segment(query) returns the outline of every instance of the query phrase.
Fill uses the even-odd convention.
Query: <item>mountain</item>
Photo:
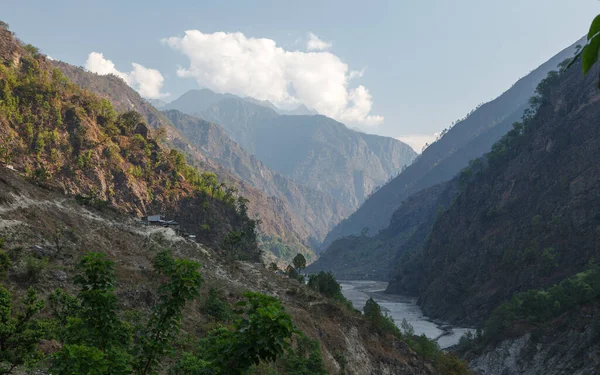
[[[467,166],[469,161],[481,156],[490,149],[493,144],[511,129],[513,123],[521,118],[523,112],[528,106],[528,101],[540,81],[563,60],[572,56],[579,41],[562,51],[520,80],[504,93],[494,100],[482,105],[452,127],[436,142],[425,149],[415,162],[389,183],[378,190],[363,203],[359,209],[330,232],[324,242],[324,248],[337,238],[359,233],[365,228],[369,228],[369,234],[373,234],[387,226],[394,212],[406,198],[423,189],[451,179],[463,168]]]
[[[176,110],[168,110],[163,113],[180,132],[195,146],[205,154],[209,155],[221,165],[231,171],[238,177],[270,196],[277,196],[286,203],[309,230],[316,241],[321,241],[329,229],[350,212],[350,208],[343,205],[338,201],[327,195],[297,183],[273,171],[252,155],[247,152],[235,142],[230,139],[220,126],[182,113]]]
[[[307,273],[316,273],[322,271],[331,271],[337,279],[346,280],[375,280],[388,281],[394,277],[397,263],[402,262],[402,282],[394,283],[395,288],[392,292],[406,295],[415,294],[412,289],[407,292],[405,288],[409,278],[407,274],[419,274],[420,266],[418,255],[440,212],[451,204],[452,200],[458,192],[458,184],[454,181],[441,183],[414,194],[403,202],[398,210],[394,212],[389,226],[373,236],[369,236],[365,233],[343,237],[332,242],[326,250],[320,256],[318,260],[307,267]],[[411,257],[409,262],[403,258],[414,254],[418,256]],[[419,282],[411,280],[413,285]]]
[[[189,106],[181,104],[177,98],[168,107],[200,116],[204,119],[221,125],[234,140],[268,166],[285,176],[330,195],[341,202],[355,208],[368,196],[374,188],[382,184],[414,159],[417,155],[410,147],[392,138],[364,134],[349,129],[344,125],[332,119],[318,115],[311,116],[305,115],[288,116],[279,114],[274,110],[237,98],[226,98],[203,110],[201,106],[191,112]],[[186,97],[184,104],[189,104]]]
[[[147,99],[150,104],[154,107],[158,109],[160,109],[166,107],[168,103],[162,100],[158,99]]]
[[[42,372],[47,373],[132,373],[137,366],[142,372],[247,373],[357,373],[407,374],[428,375],[445,373],[444,368],[465,365],[449,354],[421,350],[405,336],[382,328],[380,322],[356,312],[341,295],[335,279],[327,284],[338,288],[334,297],[267,269],[258,257],[253,221],[247,216],[245,199],[236,199],[230,187],[220,184],[213,174],[189,166],[180,152],[162,147],[140,113],[130,110],[118,113],[109,101],[75,85],[32,45],[22,46],[0,21],[0,308],[1,369],[8,373]],[[160,212],[178,221],[181,230],[143,223],[136,215]],[[233,362],[229,357],[219,361],[206,353],[226,352],[236,353]],[[244,305],[244,318],[233,312]],[[253,363],[268,358],[248,372]],[[196,240],[184,233],[197,234]]]
[[[238,202],[226,185],[220,185],[212,174],[201,173],[186,163],[181,153],[163,148],[154,138],[141,115],[133,110],[118,114],[110,103],[73,84],[33,47],[22,48],[8,31],[1,29],[0,51],[10,51],[11,66],[2,65],[0,76],[3,86],[0,108],[0,160],[24,174],[34,182],[76,198],[80,203],[101,209],[113,209],[141,216],[161,213],[177,221],[182,231],[194,234],[200,242],[213,246],[222,245],[231,231],[245,233],[244,239],[238,243],[240,258],[258,261],[260,253],[253,238],[255,223],[237,206]]]
[[[430,317],[471,323],[484,321],[496,306],[522,291],[546,288],[584,270],[589,262],[599,258],[598,238],[600,197],[596,188],[600,173],[600,131],[597,125],[600,113],[597,103],[600,98],[596,83],[598,69],[584,77],[577,66],[561,74],[551,74],[538,88],[539,93],[531,103],[540,103],[537,113],[503,137],[486,157],[461,172],[462,190],[453,203],[437,220],[423,249],[423,282],[418,291],[423,309]],[[403,283],[400,277],[391,285]]]
[[[52,61],[72,82],[110,101],[117,111],[125,111],[134,110],[140,113],[154,131],[164,132],[165,136],[159,139],[160,143],[164,143],[167,147],[176,149],[183,153],[192,165],[217,174],[219,178],[238,189],[241,195],[249,199],[249,214],[253,217],[259,217],[261,221],[259,228],[261,236],[266,242],[263,246],[277,254],[302,252],[310,259],[314,259],[314,254],[309,248],[311,241],[311,237],[318,237],[311,230],[308,225],[304,224],[286,203],[280,198],[266,194],[238,177],[235,172],[222,165],[206,151],[201,151],[195,146],[159,111],[132,89],[122,80],[115,76],[109,75],[98,75],[60,61]],[[222,137],[218,142],[209,141],[212,145],[229,144],[230,140],[224,142]],[[209,151],[217,153],[216,148],[212,147]],[[219,132],[214,132],[210,135],[223,135]],[[303,220],[314,220],[310,217]]]

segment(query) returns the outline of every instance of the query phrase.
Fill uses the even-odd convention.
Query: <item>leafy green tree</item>
[[[301,271],[306,268],[306,259],[303,254],[299,253],[293,258],[293,264],[296,269],[296,270]]]
[[[81,288],[77,296],[79,305],[75,315],[66,318],[67,324],[64,333],[64,346],[55,356],[50,372],[59,375],[71,375],[75,373],[87,373],[84,369],[89,369],[89,373],[118,375],[131,373],[131,357],[129,353],[131,341],[131,335],[129,327],[119,319],[117,313],[118,309],[116,296],[114,292],[115,287],[114,268],[113,262],[107,259],[105,254],[92,252],[85,255],[79,263],[78,268],[81,273],[74,278],[74,284]],[[79,369],[84,372],[73,372],[73,369]]]
[[[308,286],[312,289],[320,293],[329,298],[338,299],[343,296],[341,292],[341,287],[331,272],[326,272],[322,271],[317,274],[310,275],[309,277]]]
[[[248,292],[244,295],[247,301],[240,301],[237,305],[240,309],[236,311],[239,316],[230,327],[220,327],[212,331],[200,341],[197,358],[193,359],[189,355],[185,357],[185,362],[192,365],[197,372],[171,372],[175,374],[203,374],[206,368],[214,370],[214,374],[225,375],[238,375],[245,374],[253,365],[257,365],[262,361],[274,361],[290,348],[290,340],[293,334],[298,332],[295,328],[290,316],[276,298],[253,292]],[[183,367],[184,362],[179,361],[179,368]]]
[[[366,302],[363,311],[364,315],[371,324],[373,324],[377,330],[383,333],[390,333],[398,337],[402,336],[401,335],[399,330],[392,318],[386,313],[383,313],[380,306],[373,298],[369,298]]]
[[[198,270],[200,266],[197,262],[181,259],[174,259],[169,251],[161,251],[154,260],[154,267],[162,277],[168,280],[160,286],[159,291],[160,296],[158,304],[154,307],[152,315],[148,323],[146,336],[141,339],[140,355],[136,361],[135,370],[137,374],[146,374],[153,373],[163,357],[173,350],[172,344],[179,332],[183,318],[183,309],[186,303],[199,295],[199,289],[203,280]]]
[[[37,349],[37,345],[44,335],[45,331],[36,316],[44,307],[44,301],[40,300],[36,292],[33,288],[29,288],[22,301],[22,312],[18,313],[14,313],[11,293],[0,284],[0,374],[9,374],[22,365],[29,366],[33,365],[37,360],[41,359],[41,354]]]

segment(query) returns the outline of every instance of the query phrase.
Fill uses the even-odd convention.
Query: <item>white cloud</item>
[[[302,104],[332,118],[352,124],[377,125],[383,121],[383,117],[370,114],[372,106],[372,96],[364,86],[349,88],[349,81],[353,78],[359,78],[363,73],[350,71],[348,67],[338,56],[326,51],[314,52],[289,51],[277,46],[274,40],[262,38],[249,38],[241,33],[232,33],[218,32],[209,34],[194,30],[188,30],[183,37],[172,37],[163,39],[164,43],[187,56],[189,60],[189,66],[177,69],[178,76],[196,79],[199,85],[221,93],[228,92],[241,96],[248,96],[261,100],[267,100],[284,109],[292,109]]]
[[[148,68],[136,63],[132,63],[132,70],[128,73],[119,71],[111,60],[105,58],[102,53],[91,52],[88,57],[85,64],[85,68],[91,72],[102,75],[113,74],[121,78],[130,86],[137,91],[143,97],[151,99],[157,99],[166,97],[170,95],[169,93],[160,93],[164,82],[164,78],[158,70]]]
[[[412,134],[397,137],[395,138],[405,143],[411,147],[416,153],[421,153],[425,144],[430,144],[436,141],[440,133],[436,133],[432,134]]]
[[[328,50],[332,47],[332,43],[330,42],[326,42],[322,40],[314,34],[310,32],[308,34],[309,40],[307,41],[307,45],[306,47],[308,51],[321,51]]]

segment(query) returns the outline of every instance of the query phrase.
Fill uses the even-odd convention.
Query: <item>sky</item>
[[[171,101],[188,90],[202,87],[270,101],[281,108],[290,109],[303,104],[361,131],[399,138],[418,150],[454,121],[461,118],[477,105],[497,97],[516,81],[585,34],[591,21],[600,11],[600,2],[596,0],[507,0],[503,1],[471,0],[405,0],[399,1],[311,0],[295,1],[273,0],[211,0],[147,1],[3,0],[1,18],[25,42],[33,44],[50,56],[101,74],[116,73],[144,97]]]

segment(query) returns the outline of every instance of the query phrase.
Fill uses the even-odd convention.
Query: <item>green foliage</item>
[[[13,306],[12,297],[9,291],[0,284],[0,374],[9,374],[15,369],[20,366],[30,367],[42,357],[40,352],[37,349],[37,345],[44,334],[44,327],[36,317],[44,306],[44,302],[38,299],[37,293],[33,288],[29,288],[22,301],[22,307],[19,312],[15,312]]]
[[[10,269],[11,264],[11,260],[7,253],[1,250],[0,251],[0,279],[5,278],[9,269]]]
[[[331,272],[326,272],[322,271],[317,274],[313,274],[309,276],[308,285],[310,288],[329,298],[338,299],[343,296],[341,291],[341,287]]]
[[[9,30],[9,24],[5,22],[0,20],[0,28],[4,29],[5,30]]]
[[[52,374],[73,374],[72,369],[78,369],[90,371],[99,374],[129,374],[131,370],[131,356],[128,351],[131,343],[131,334],[127,325],[121,321],[117,315],[118,309],[117,300],[114,290],[115,282],[113,264],[103,253],[87,253],[78,264],[79,273],[74,279],[74,284],[80,287],[77,297],[79,305],[73,316],[66,317],[67,324],[62,335],[65,344],[61,350],[56,353],[51,369]],[[53,305],[58,302],[68,302],[74,306],[73,301],[63,296],[61,292],[56,292],[56,297]],[[62,308],[68,313],[73,311],[69,309]]]
[[[169,369],[169,375],[215,375],[215,370],[211,367],[211,363],[201,359],[195,356],[191,353],[183,353],[180,359],[176,363],[176,364]]]
[[[210,332],[208,336],[201,340],[197,359],[193,360],[187,357],[187,363],[198,364],[197,371],[204,370],[204,362],[208,363],[208,367],[213,370],[215,374],[245,374],[253,365],[257,365],[262,361],[274,361],[290,348],[290,340],[293,334],[297,332],[290,317],[277,299],[259,293],[249,292],[245,294],[246,301],[241,301],[236,305],[241,309],[236,312],[240,315],[231,326],[218,328]]]
[[[62,326],[66,326],[68,322],[68,318],[76,315],[78,310],[80,306],[79,301],[76,297],[72,296],[60,288],[55,290],[50,294],[48,299],[50,307],[54,317]]]
[[[41,278],[42,275],[48,264],[47,258],[39,259],[31,255],[25,258],[25,270],[27,279],[31,282],[38,282]]]
[[[414,329],[414,328],[404,317],[401,323],[401,328],[404,334],[408,336],[412,336],[415,334]]]
[[[286,271],[287,276],[291,279],[296,280],[301,283],[305,282],[304,281],[304,276],[298,273],[296,269],[291,265],[288,265],[288,266],[285,271]]]
[[[232,312],[231,308],[228,302],[221,297],[218,292],[214,287],[209,290],[208,296],[204,303],[203,311],[208,315],[214,319],[221,322],[229,320],[231,318]]]
[[[591,24],[587,37],[587,43],[584,47],[570,62],[567,67],[568,68],[575,63],[580,56],[582,59],[582,69],[584,74],[587,74],[589,71],[598,60],[598,58],[600,51],[600,14],[594,18]],[[600,79],[598,84],[600,88]]]
[[[363,309],[364,315],[370,323],[374,326],[376,330],[383,334],[389,333],[399,338],[403,336],[400,331],[391,317],[387,313],[383,313],[379,305],[373,298],[369,298],[366,303]]]
[[[524,322],[535,325],[540,325],[558,316],[579,306],[590,302],[600,296],[600,267],[595,266],[587,271],[565,280],[545,290],[532,290],[515,295],[512,299],[496,308],[485,324],[485,328],[482,339],[484,343],[500,340],[507,331],[517,322]]]
[[[449,375],[459,375],[470,374],[471,372],[466,362],[463,361],[454,354],[452,353],[444,353],[442,352],[435,358],[434,363],[434,367],[438,370],[440,374]]]
[[[174,259],[169,251],[162,251],[155,257],[154,266],[160,276],[168,280],[159,287],[159,303],[155,306],[146,330],[146,335],[141,341],[140,350],[141,354],[135,364],[136,373],[141,374],[153,373],[165,355],[169,354],[173,350],[172,343],[179,332],[183,318],[183,309],[187,302],[199,295],[199,289],[202,283],[202,278],[198,271],[199,263],[182,259]]]
[[[324,366],[320,349],[320,345],[318,341],[309,338],[303,335],[298,335],[296,347],[294,350],[289,350],[287,354],[282,358],[283,366],[286,375],[327,375],[327,372]]]
[[[306,268],[306,258],[301,254],[299,253],[294,257],[293,262],[295,268],[300,271]]]

